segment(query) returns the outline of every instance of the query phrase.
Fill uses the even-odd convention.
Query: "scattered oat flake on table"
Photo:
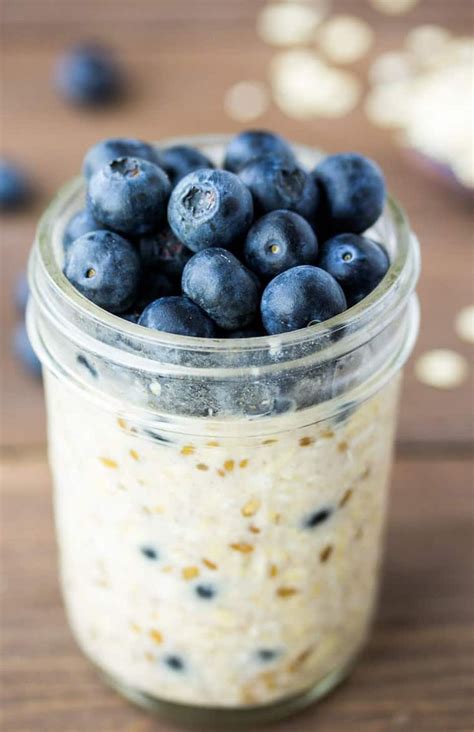
[[[224,99],[224,108],[228,116],[236,121],[247,122],[254,120],[263,115],[268,109],[270,102],[270,96],[267,87],[263,82],[257,81],[242,81],[235,84],[227,90]]]
[[[277,3],[271,3],[265,6],[260,13],[257,20],[257,30],[261,38],[270,45],[281,46],[288,46],[307,43],[312,40],[316,29],[327,11],[327,2],[320,0],[320,2],[308,3],[281,2]]]
[[[441,389],[450,389],[461,385],[467,378],[469,371],[469,367],[465,358],[454,351],[447,349],[435,349],[427,352],[418,358],[415,365],[415,373],[419,381],[430,386]]]
[[[360,59],[368,52],[374,41],[374,32],[369,24],[363,20],[355,16],[341,14],[330,17],[319,30],[317,36],[318,44],[329,60],[335,63],[351,63]]]
[[[434,25],[424,25],[413,28],[407,35],[405,41],[405,46],[415,57],[421,63],[430,66],[433,62],[446,47],[452,36],[448,30],[440,26]]]
[[[270,69],[270,77],[275,101],[282,111],[290,117],[298,119],[310,119],[316,117],[341,117],[349,113],[357,104],[360,97],[361,87],[359,79],[350,72],[330,67],[315,53],[308,50],[294,50],[277,54],[272,61]]]
[[[364,103],[364,109],[369,120],[374,124],[381,127],[394,128],[403,126],[407,118],[408,112],[409,97],[411,86],[404,81],[399,81],[388,84],[374,87],[368,94]]]
[[[458,336],[463,340],[470,343],[474,343],[474,305],[471,305],[464,308],[456,315],[455,322],[455,329]]]
[[[391,15],[396,15],[405,13],[413,9],[418,2],[418,0],[369,0],[370,4],[379,11]]]
[[[409,53],[405,51],[391,51],[379,55],[372,64],[369,71],[369,81],[373,84],[382,84],[407,80],[413,76],[414,70],[414,63]]]

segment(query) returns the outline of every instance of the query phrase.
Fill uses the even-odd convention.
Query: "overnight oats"
[[[100,142],[85,157],[84,175],[61,190],[41,221],[30,267],[29,330],[44,369],[62,584],[70,624],[81,649],[121,693],[156,712],[181,721],[236,723],[268,720],[284,716],[327,693],[349,671],[368,634],[375,606],[401,369],[413,346],[419,320],[414,288],[419,266],[417,244],[399,207],[386,201],[382,174],[376,164],[354,153],[326,157],[269,133],[248,132],[233,138],[207,138],[156,147],[131,139]]]

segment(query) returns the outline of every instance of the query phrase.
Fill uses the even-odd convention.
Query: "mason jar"
[[[368,635],[375,606],[401,370],[417,338],[418,308],[414,291],[419,269],[418,244],[401,209],[392,200],[369,235],[384,244],[392,264],[382,283],[364,301],[326,322],[286,334],[237,340],[201,339],[147,330],[97,307],[78,293],[64,276],[62,238],[66,223],[84,204],[84,181],[78,178],[62,188],[40,221],[29,268],[32,295],[28,311],[29,334],[43,365],[48,416],[49,454],[55,489],[55,511],[63,593],[71,628],[82,651],[117,690],[137,703],[169,719],[200,724],[254,723],[282,717],[323,696],[349,672]],[[227,141],[226,137],[186,139],[218,163]],[[321,153],[295,145],[300,161],[315,166]]]

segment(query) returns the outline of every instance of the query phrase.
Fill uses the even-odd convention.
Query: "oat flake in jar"
[[[418,326],[418,308],[414,292],[419,266],[417,243],[400,208],[392,201],[371,232],[388,250],[392,266],[380,286],[358,305],[327,322],[287,334],[237,340],[199,339],[146,330],[100,309],[80,295],[62,275],[62,232],[71,215],[83,206],[83,181],[77,179],[62,189],[41,220],[30,264],[31,299],[28,315],[30,335],[43,364],[48,414],[50,459],[55,488],[55,510],[63,592],[71,628],[83,652],[121,694],[167,718],[198,723],[250,723],[281,718],[323,696],[348,673],[368,636],[376,598],[401,370],[413,346]],[[226,138],[188,139],[214,160],[220,159]],[[321,155],[306,148],[295,148],[303,163],[314,165]]]

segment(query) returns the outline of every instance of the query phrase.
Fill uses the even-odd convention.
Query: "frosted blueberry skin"
[[[381,245],[365,237],[353,234],[341,234],[326,241],[322,246],[318,263],[320,267],[330,273],[338,282],[344,291],[349,308],[359,302],[372,292],[382,280],[389,268],[390,264],[388,254]]]
[[[159,150],[160,165],[166,172],[173,187],[180,180],[191,172],[203,168],[209,169],[214,167],[212,161],[200,151],[193,147],[185,145],[177,145]]]
[[[59,59],[56,65],[54,78],[56,88],[61,96],[66,100],[74,104],[86,106],[99,106],[114,101],[123,93],[125,85],[122,70],[113,54],[106,48],[93,44],[83,44],[74,47],[64,53]]]
[[[302,265],[286,271],[274,278],[267,286],[262,296],[261,307],[262,322],[268,334],[274,334],[294,331],[329,319],[345,310],[347,305],[342,288],[330,274],[319,268],[309,265]]]
[[[316,236],[311,226],[300,215],[290,211],[278,210],[269,213],[259,219],[251,228],[247,236],[244,247],[244,255],[247,265],[264,280],[269,280],[284,271],[292,267],[304,264],[312,264],[316,262],[318,251],[318,244]]]
[[[261,130],[246,130],[234,137],[230,142],[225,153],[224,168],[232,172],[237,173],[252,160],[265,155],[276,156],[286,159],[290,162],[294,162],[295,158],[294,154],[290,146],[284,138],[272,132]]]
[[[82,169],[83,175],[88,179],[101,168],[106,164],[111,162],[119,158],[127,157],[140,158],[159,165],[159,154],[156,148],[149,144],[141,140],[133,138],[107,138],[98,142],[89,149],[84,158]]]
[[[89,182],[87,197],[88,206],[93,216],[106,227],[130,236],[137,236],[149,234],[157,230],[165,218],[167,202],[171,188],[168,178],[162,169],[152,163],[139,158],[123,157],[106,164],[93,175]]]
[[[252,222],[253,216],[253,204],[251,194],[239,178],[232,173],[223,170],[201,169],[191,173],[183,178],[172,191],[168,207],[168,221],[176,237],[194,252],[210,247],[232,247],[245,236]]]
[[[65,275],[78,291],[97,305],[113,313],[127,312],[137,295],[141,272],[140,260],[133,246],[126,240],[114,232],[99,230],[84,235],[75,240],[68,249],[64,271]]]
[[[30,184],[24,172],[18,166],[7,160],[0,158],[0,211],[4,212],[19,209],[31,200],[32,192]]]
[[[221,248],[208,248],[194,255],[185,266],[182,279],[182,288],[184,293],[204,310],[221,329],[232,331],[244,327],[253,322],[258,311],[259,301],[259,287],[253,274],[230,252]]]
[[[95,219],[87,208],[85,208],[74,215],[69,221],[65,229],[63,236],[63,244],[66,252],[73,241],[87,233],[98,230],[103,228],[100,222]]]
[[[316,221],[319,197],[318,189],[312,177],[296,163],[280,157],[267,156],[255,159],[249,162],[239,173],[240,180],[248,187],[252,195],[256,212],[262,214],[281,209],[293,211],[299,214],[308,221],[312,223]]]
[[[189,260],[193,254],[175,235],[167,225],[155,233],[145,237],[141,237],[138,244],[139,253],[144,267],[155,269],[173,278],[180,278],[185,265]]]
[[[15,328],[13,335],[13,349],[17,358],[22,364],[27,372],[36,378],[41,378],[42,374],[42,370],[41,363],[32,346],[24,323],[19,323]]]
[[[139,325],[157,330],[175,334],[205,338],[214,338],[216,333],[215,325],[202,309],[186,297],[176,296],[162,298],[151,303],[146,307],[139,319]]]
[[[347,152],[326,157],[313,171],[313,177],[320,191],[320,215],[324,220],[327,231],[331,234],[350,232],[355,233],[362,233],[376,222],[382,213],[386,197],[385,177],[377,163],[357,153]]]

